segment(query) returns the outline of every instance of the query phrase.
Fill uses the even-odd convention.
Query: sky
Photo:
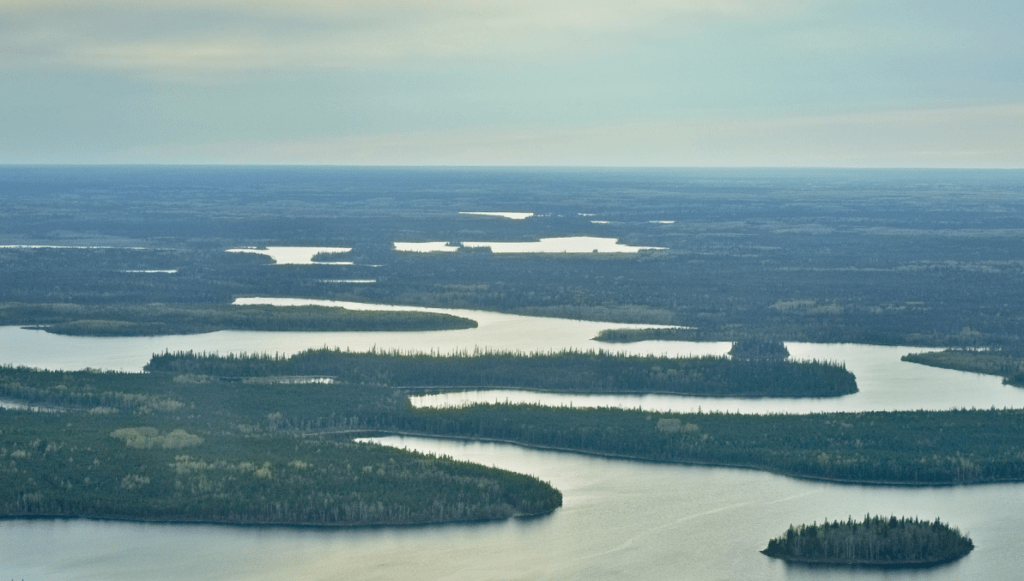
[[[1022,168],[1024,157],[1024,2],[1013,0],[307,0],[0,0],[0,164],[107,164],[134,163],[396,165],[919,167]]]

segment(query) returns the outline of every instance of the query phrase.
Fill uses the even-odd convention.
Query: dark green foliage
[[[460,409],[418,409],[402,418],[395,428],[411,432],[495,440],[597,454],[656,461],[749,467],[800,477],[833,481],[911,485],[948,485],[1024,480],[1024,410],[968,410],[937,412],[884,412],[795,415],[754,415],[711,413],[685,414],[652,413],[635,410],[551,408],[527,405],[478,405]]]
[[[967,555],[974,547],[971,540],[938,519],[933,522],[892,516],[888,518],[867,515],[863,521],[857,522],[852,520],[817,523],[795,527],[791,525],[785,534],[769,541],[767,548],[761,552],[765,555],[793,562],[883,566],[927,566],[950,562]]]
[[[155,355],[145,369],[152,372],[229,376],[327,375],[344,382],[407,388],[444,388],[475,387],[516,388],[563,393],[664,393],[721,396],[793,397],[822,397],[843,395],[857,392],[855,378],[844,366],[815,362],[788,362],[766,359],[731,359],[727,357],[675,358],[653,356],[632,356],[600,352],[563,352],[547,354],[477,353],[441,357],[421,354],[377,353],[355,353],[329,349],[302,352],[289,358],[264,355],[218,356],[189,353]]]
[[[45,305],[8,304],[0,307],[0,324],[42,325],[46,331],[57,334],[93,336],[141,336],[206,333],[222,330],[287,331],[418,331],[474,328],[477,322],[468,319],[442,314],[415,312],[368,311],[348,310],[336,307],[305,306],[277,307],[258,305],[186,306],[155,304],[121,306]]]
[[[1024,387],[1024,348],[1017,346],[999,348],[988,350],[958,349],[949,349],[943,351],[907,354],[900,359],[904,361],[942,368],[986,374],[1002,376],[1005,384]]]
[[[729,354],[734,360],[779,361],[786,360],[789,356],[789,352],[782,341],[763,339],[742,339],[734,342]]]
[[[349,441],[350,436],[385,424],[408,405],[405,399],[390,389],[368,386],[240,381],[222,382],[212,378],[129,373],[55,372],[0,368],[0,393],[3,397],[66,408],[53,414],[0,410],[0,516],[82,516],[144,520],[332,526],[445,522],[489,519],[550,512],[562,504],[560,492],[531,477],[480,466]]]
[[[0,302],[125,306],[155,303],[206,308],[225,306],[238,296],[284,296],[480,309],[573,318],[686,325],[674,338],[732,341],[744,337],[770,336],[792,341],[959,346],[1010,344],[1024,342],[1024,294],[1020,293],[1024,173],[1000,171],[671,170],[302,168],[90,168],[0,167],[1,244],[111,245],[98,249],[0,248]],[[666,247],[670,250],[632,255],[507,255],[463,251],[433,255],[395,252],[394,241],[520,241],[574,235],[615,237],[629,244]],[[225,253],[228,248],[270,245],[345,246],[351,266],[270,266],[268,257]],[[461,215],[457,212],[480,207],[515,208],[539,214],[523,221]],[[327,282],[338,279],[374,279],[366,285]],[[176,270],[174,274],[145,274],[149,270]]]

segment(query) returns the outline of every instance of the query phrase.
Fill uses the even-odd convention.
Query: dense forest
[[[314,384],[239,383],[235,385],[145,374],[39,371],[0,368],[0,393],[36,404],[57,403],[63,408],[49,413],[0,409],[0,516],[79,516],[133,520],[334,526],[423,523],[480,520],[547,513],[561,505],[561,494],[547,483],[515,473],[353,441],[345,435],[310,433],[311,418],[350,428],[380,424],[381,410],[394,410],[401,400],[394,393]],[[300,417],[305,431],[283,428]]]
[[[1024,387],[1024,349],[1019,347],[1013,348],[999,348],[982,350],[972,349],[949,349],[936,352],[915,353],[904,355],[901,360],[936,367],[985,374],[1002,376],[1005,384]]]
[[[852,516],[846,520],[807,525],[791,526],[784,535],[770,540],[763,553],[768,556],[801,563],[834,564],[895,567],[920,567],[947,563],[966,556],[974,548],[972,540],[938,519],[933,522],[892,516],[888,518],[867,515],[863,521],[853,521]]]
[[[146,421],[166,433],[179,428],[211,442],[212,434],[237,434],[243,438],[338,434],[381,432],[506,441],[525,445],[644,460],[749,467],[795,476],[845,482],[879,482],[914,485],[940,485],[1024,480],[1024,444],[1018,436],[1024,429],[1024,410],[966,410],[942,412],[886,412],[795,415],[687,414],[653,413],[637,410],[554,408],[525,405],[481,405],[458,409],[413,408],[402,390],[374,383],[327,382],[325,376],[245,374],[246,359],[225,356],[215,363],[225,371],[238,364],[229,376],[171,372],[132,373],[57,372],[4,367],[0,376],[0,397],[113,420],[120,417]],[[150,417],[170,418],[165,428],[151,423]]]
[[[841,365],[816,362],[791,362],[761,358],[731,359],[727,357],[673,358],[662,356],[634,356],[601,352],[566,352],[539,354],[525,354],[482,352],[437,356],[425,354],[379,353],[358,353],[321,348],[286,357],[264,355],[220,356],[191,353],[167,353],[154,356],[145,369],[152,372],[217,376],[330,376],[342,382],[440,390],[472,387],[509,388],[568,393],[663,393],[718,396],[795,397],[828,397],[856,393],[855,377]]]
[[[619,171],[317,168],[12,168],[0,172],[5,211],[0,216],[0,268],[11,283],[0,285],[0,302],[124,306],[156,303],[201,309],[225,306],[241,296],[296,297],[490,310],[583,319],[680,325],[690,327],[649,337],[728,341],[763,336],[795,341],[970,347],[1018,344],[1024,339],[1024,299],[1018,291],[1024,272],[1024,202],[1020,172],[884,171],[623,170]],[[668,248],[634,254],[502,254],[472,251],[425,253],[395,251],[394,242],[455,241],[529,241],[552,236],[610,237],[627,244]],[[224,252],[232,248],[269,245],[352,247],[345,257],[353,265],[274,265],[268,256]],[[482,207],[532,211],[536,216],[521,221],[458,213]]]
[[[745,395],[841,394],[856,388],[843,366],[788,361],[779,349],[755,347],[759,341],[845,342],[988,349],[968,356],[979,369],[1017,382],[1012,357],[1024,342],[1024,202],[1021,172],[769,170],[644,170],[388,168],[0,167],[0,323],[87,335],[145,335],[233,329],[286,330],[361,330],[465,328],[473,322],[444,316],[232,305],[240,297],[288,297],[491,310],[542,316],[679,326],[675,329],[606,331],[601,340],[734,340],[739,347],[732,359],[667,360],[578,353],[540,355],[472,353],[445,362],[399,354],[308,353],[288,361],[259,356],[221,360],[168,354],[154,358],[148,374],[62,372],[0,367],[0,398],[53,411],[0,410],[0,508],[6,516],[86,516],[148,520],[335,525],[441,522],[549,512],[562,503],[559,492],[533,478],[353,442],[360,433],[408,433],[497,440],[640,460],[741,466],[827,481],[933,485],[1024,481],[1024,412],[1011,410],[790,415],[660,414],[638,410],[479,406],[455,410],[413,409],[406,395],[414,389],[490,386],[586,393],[628,391]],[[663,247],[634,254],[506,254],[470,249],[433,253],[401,252],[397,242],[526,242],[565,236],[604,237],[635,246]],[[351,247],[344,264],[275,265],[269,256],[227,250],[271,246]],[[533,212],[525,221],[459,213],[482,209]]]
[[[338,307],[306,306],[225,305],[189,306],[156,304],[87,306],[72,304],[0,304],[0,325],[33,325],[55,334],[91,336],[144,336],[205,333],[223,330],[281,331],[414,331],[476,328],[476,321],[450,315],[434,313],[348,310]]]
[[[1024,410],[982,410],[761,415],[710,413],[684,414],[654,413],[637,410],[554,408],[529,405],[490,404],[449,410],[419,409],[395,419],[389,429],[412,433],[503,441],[532,446],[651,461],[733,466],[755,468],[791,476],[840,482],[915,485],[943,485],[1014,481],[1024,481]]]

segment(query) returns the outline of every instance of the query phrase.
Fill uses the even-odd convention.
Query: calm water
[[[542,518],[489,523],[420,527],[337,530],[141,524],[70,520],[10,521],[0,523],[0,578],[35,580],[331,579],[802,579],[1018,579],[1024,563],[1018,515],[1024,512],[1024,489],[1019,485],[931,488],[856,486],[803,481],[755,471],[628,462],[494,444],[391,437],[378,439],[381,443],[441,454],[536,475],[563,491],[564,507]],[[0,363],[67,369],[92,368],[138,370],[154,352],[181,349],[227,352],[258,351],[289,353],[325,345],[362,350],[374,347],[448,352],[478,348],[533,350],[610,348],[590,340],[600,329],[630,327],[625,325],[515,316],[473,311],[441,310],[478,320],[477,329],[418,333],[276,333],[224,332],[193,336],[145,338],[75,338],[10,327],[0,328]],[[862,516],[866,513],[942,519],[969,533],[978,548],[958,563],[925,571],[826,570],[786,565],[758,554],[770,538],[782,533],[790,524]],[[789,344],[793,356],[844,361],[857,376],[862,393],[833,400],[719,400],[665,397],[667,407],[719,404],[725,409],[753,411],[809,411],[813,409],[894,409],[1007,406],[1024,407],[1024,390],[1002,386],[997,378],[933,369],[898,361],[907,348],[842,345]],[[650,342],[619,347],[629,352],[677,355],[723,354],[730,346],[725,343]],[[641,404],[654,409],[656,398]]]
[[[350,252],[352,248],[330,247],[299,247],[277,246],[269,246],[263,249],[249,248],[226,250],[231,253],[251,253],[269,256],[276,265],[352,265],[352,262],[316,262],[312,260],[316,255],[324,253],[332,254]]]
[[[488,248],[494,253],[637,253],[642,250],[665,250],[661,247],[643,247],[631,246],[619,243],[617,239],[583,236],[570,237],[542,238],[534,242],[491,242],[469,241],[461,242],[462,246],[468,248]],[[448,241],[411,243],[407,242],[395,242],[394,246],[397,251],[420,252],[454,252],[459,250],[459,246],[452,246]]]
[[[477,329],[422,332],[330,333],[296,333],[226,331],[197,335],[130,338],[101,338],[67,337],[14,327],[0,327],[0,363],[56,369],[91,368],[140,371],[154,352],[189,350],[224,353],[265,352],[287,355],[325,346],[364,352],[373,348],[444,353],[482,349],[539,352],[568,349],[621,351],[626,353],[678,356],[721,355],[727,353],[731,344],[723,342],[650,341],[631,344],[604,344],[592,340],[603,329],[642,327],[635,325],[524,316],[462,309],[429,309],[320,300],[250,298],[237,300],[236,304],[324,305],[366,310],[418,310],[451,314],[477,320]],[[1008,407],[1024,409],[1024,389],[1004,385],[998,377],[931,368],[899,361],[901,356],[918,348],[859,345],[789,343],[793,358],[842,361],[857,378],[859,393],[839,398],[807,399],[783,399],[697,398],[673,396],[580,396],[501,390],[474,391],[413,398],[416,405],[447,406],[499,401],[539,402],[552,405],[638,407],[655,411],[740,411],[744,413],[894,410]]]
[[[786,565],[758,554],[770,538],[782,533],[789,524],[872,514],[892,514],[944,519],[971,534],[977,549],[958,563],[926,571],[829,570],[827,579],[926,579],[933,581],[972,579],[1001,580],[1017,579],[1024,564],[1019,539],[1019,515],[1024,509],[1024,495],[1017,485],[923,489],[850,486],[801,481],[754,471],[625,462],[502,445],[391,437],[378,440],[385,444],[432,452],[533,474],[551,482],[564,492],[564,507],[547,517],[480,524],[339,530],[163,525],[78,521],[20,521],[0,523],[0,578],[43,580],[88,579],[118,580],[245,579],[337,580],[344,579],[492,579],[811,580],[827,576],[821,569]]]

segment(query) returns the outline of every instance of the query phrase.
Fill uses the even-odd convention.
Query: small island
[[[760,552],[768,556],[795,563],[893,567],[926,567],[951,562],[968,554],[974,547],[972,540],[936,518],[934,522],[892,516],[888,518],[867,515],[861,523],[852,520],[817,523],[795,527],[791,525],[784,535],[769,541],[767,548]]]

